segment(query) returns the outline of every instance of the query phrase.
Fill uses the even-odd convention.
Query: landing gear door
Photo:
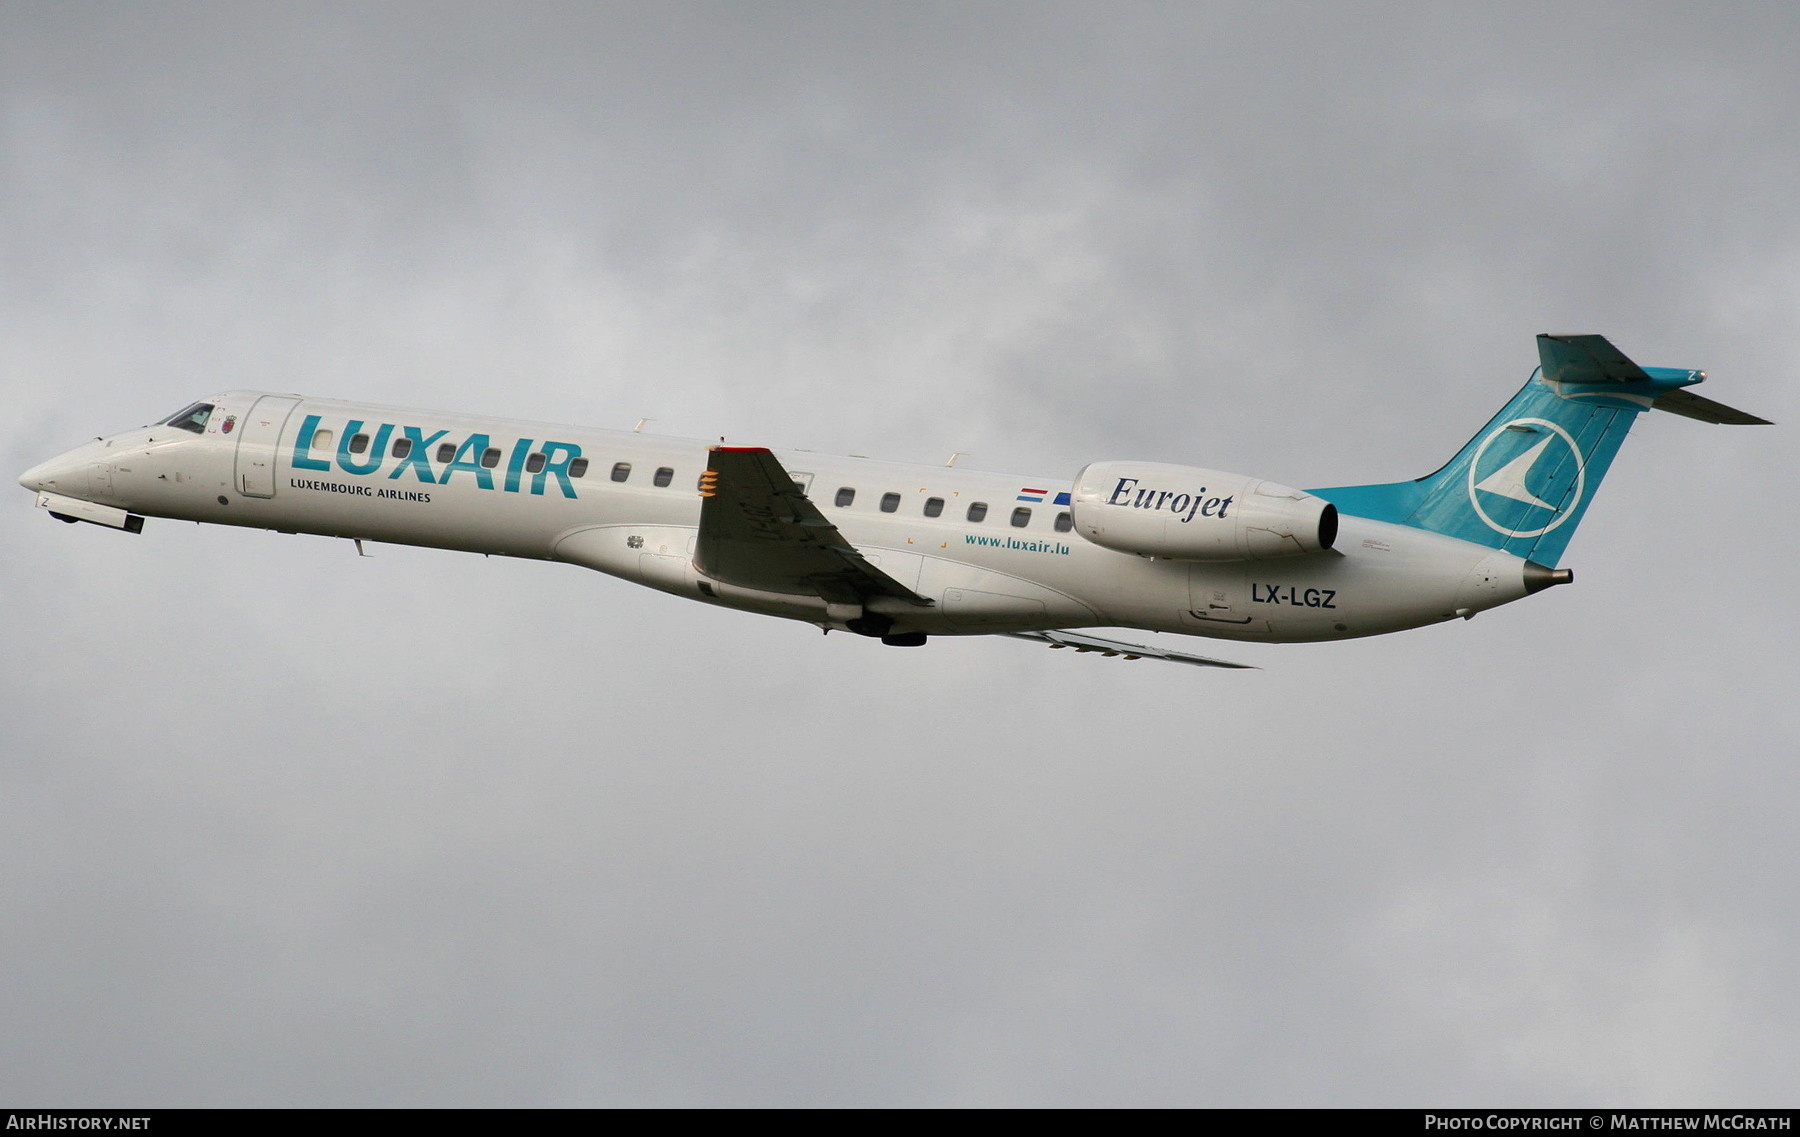
[[[264,396],[258,399],[248,414],[239,436],[236,453],[235,482],[239,492],[248,497],[269,498],[275,496],[275,475],[279,441],[287,419],[301,400],[286,396]]]

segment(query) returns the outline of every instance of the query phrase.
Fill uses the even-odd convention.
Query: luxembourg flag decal
[[[1049,490],[1045,489],[1022,488],[1016,500],[1024,502],[1042,503]]]

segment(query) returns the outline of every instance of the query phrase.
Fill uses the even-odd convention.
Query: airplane
[[[1301,490],[1257,477],[1162,462],[1096,461],[1065,481],[642,434],[526,422],[252,391],[213,394],[152,425],[90,442],[28,470],[19,481],[54,518],[139,533],[147,517],[252,527],[370,541],[566,562],[709,604],[786,618],[910,647],[936,636],[1002,634],[1109,656],[1234,669],[1249,665],[1086,634],[1079,629],[1119,627],[1246,642],[1318,642],[1372,636],[1465,617],[1573,580],[1557,564],[1635,418],[1651,408],[1714,424],[1767,424],[1684,389],[1705,381],[1704,371],[1637,366],[1600,335],[1538,335],[1540,363],[1522,388],[1440,471],[1406,482]]]

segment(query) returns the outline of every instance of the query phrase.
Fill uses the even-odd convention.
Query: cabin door
[[[237,443],[235,480],[237,488],[244,496],[267,498],[275,496],[275,479],[278,444],[287,419],[300,400],[295,397],[270,395],[259,398],[245,418]]]

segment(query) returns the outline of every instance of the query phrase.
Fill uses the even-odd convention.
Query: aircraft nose
[[[55,461],[42,463],[27,470],[18,479],[20,485],[34,492],[40,492],[50,487],[53,483],[53,469]]]
[[[21,486],[34,492],[49,492],[82,497],[88,489],[89,478],[90,444],[29,468],[18,479]]]

